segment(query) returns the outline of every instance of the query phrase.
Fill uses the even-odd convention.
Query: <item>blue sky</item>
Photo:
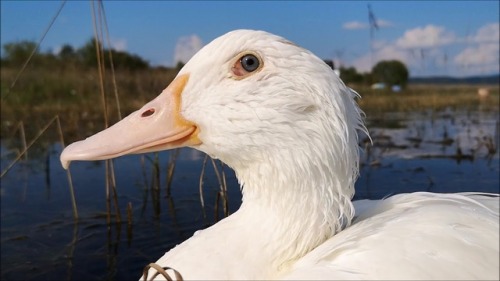
[[[321,58],[334,60],[337,65],[352,66],[363,72],[369,70],[374,62],[386,59],[399,59],[406,63],[412,76],[446,75],[461,76],[499,73],[499,1],[290,1],[222,1],[218,2],[204,1],[105,1],[104,5],[113,48],[137,54],[149,61],[153,65],[173,66],[177,60],[187,60],[195,51],[215,38],[231,30],[242,28],[265,30],[282,36],[312,51]],[[1,0],[1,43],[25,40],[38,41],[60,5],[61,1],[9,1]],[[42,51],[57,52],[64,43],[80,47],[93,36],[92,18],[90,1],[68,1],[41,46]],[[370,3],[379,26],[370,44],[367,3]]]

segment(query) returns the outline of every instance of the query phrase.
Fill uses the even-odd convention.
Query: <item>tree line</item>
[[[43,67],[48,66],[55,67],[59,66],[64,67],[77,65],[87,67],[97,67],[96,40],[90,39],[81,47],[76,49],[72,46],[68,44],[63,45],[57,54],[49,52],[42,52],[36,50],[29,64],[38,67]],[[26,60],[37,46],[35,42],[29,41],[20,41],[22,42],[7,43],[3,45],[3,54],[1,60],[2,66],[20,66],[24,64]],[[150,64],[139,56],[122,51],[118,51],[113,49],[104,49],[104,58],[105,64],[109,66],[110,56],[112,59],[113,65],[116,69],[139,70],[150,68]]]
[[[394,85],[398,85],[404,88],[408,82],[409,74],[408,70],[405,64],[397,60],[379,61],[370,72],[360,73],[353,67],[339,67],[340,77],[346,84],[369,85],[376,83],[383,83],[389,87]],[[48,66],[52,67],[56,66],[65,67],[79,65],[77,66],[93,67],[97,67],[96,40],[90,39],[80,48],[75,48],[67,44],[63,46],[57,54],[49,52],[41,52],[37,50],[32,58],[30,64],[36,66]],[[104,49],[104,55],[105,65],[109,66],[110,57],[112,58],[114,69],[124,69],[134,71],[147,69],[151,68],[149,62],[141,58],[140,56],[123,51],[119,51],[112,49]],[[2,66],[21,66],[36,47],[36,43],[31,41],[22,41],[20,42],[3,44],[4,53],[1,59]],[[334,69],[334,63],[330,60],[324,61]],[[174,69],[180,69],[184,64],[180,62]]]
[[[360,73],[353,67],[347,67],[341,66],[339,67],[340,77],[346,84],[366,85],[370,85],[374,83],[383,83],[389,87],[397,85],[403,88],[408,84],[409,72],[405,64],[398,60],[385,60],[377,63],[370,72]],[[334,69],[334,63],[330,60],[325,60],[325,62]]]

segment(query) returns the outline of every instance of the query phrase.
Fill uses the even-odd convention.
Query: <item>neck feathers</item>
[[[354,191],[354,179],[347,173],[348,167],[344,167],[342,161],[298,151],[292,154],[288,154],[282,157],[275,157],[271,160],[244,171],[238,171],[237,175],[243,187],[243,201],[242,210],[252,210],[251,216],[260,216],[258,223],[265,229],[263,239],[267,239],[275,257],[273,261],[274,266],[279,269],[284,269],[291,263],[300,258],[350,224],[354,211],[351,201]],[[325,161],[311,161],[311,157]]]
[[[225,161],[235,170],[243,190],[243,202],[242,209],[259,210],[259,224],[268,229],[267,236],[269,247],[274,248],[276,266],[283,267],[301,257],[351,223],[354,213],[351,201],[354,194],[354,184],[358,174],[359,149],[357,130],[366,131],[362,123],[361,112],[354,100],[357,94],[345,86],[334,74],[323,71],[317,74],[322,75],[324,83],[312,84],[308,81],[296,81],[299,88],[301,83],[308,86],[306,94],[298,94],[297,88],[288,93],[285,86],[279,94],[279,98],[287,98],[286,107],[271,108],[287,118],[263,120],[264,116],[260,116],[261,123],[255,129],[261,139],[255,140],[261,144],[251,153],[245,153],[248,161]],[[271,128],[265,126],[272,124]]]

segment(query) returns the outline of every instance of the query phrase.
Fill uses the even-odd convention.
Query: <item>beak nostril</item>
[[[153,115],[155,113],[155,109],[154,108],[150,108],[152,109],[149,109],[143,112],[141,116],[142,117],[147,117]]]

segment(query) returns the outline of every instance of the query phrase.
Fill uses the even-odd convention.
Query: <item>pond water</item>
[[[175,152],[163,152],[156,154],[126,156],[114,160],[118,204],[111,203],[111,218],[108,223],[104,161],[72,163],[70,170],[80,219],[74,220],[67,174],[59,164],[60,143],[50,145],[44,156],[18,162],[1,180],[1,280],[109,280],[138,279],[145,265],[158,259],[166,251],[189,237],[197,230],[208,226],[224,216],[222,201],[218,196],[220,185],[211,161],[207,161],[203,179],[203,208],[200,199],[199,181],[205,155],[192,149],[180,149],[175,162],[175,168],[169,194],[167,194],[167,166]],[[361,175],[357,182],[355,199],[379,199],[393,194],[418,191],[447,192],[476,191],[499,193],[499,112],[471,112],[446,110],[441,112],[387,113],[373,116],[368,120],[373,146],[363,136],[359,142],[365,149],[361,161]],[[241,195],[234,173],[227,167],[223,167],[227,183],[228,213],[236,212],[241,202]],[[2,140],[2,172],[15,157]],[[117,207],[123,221],[119,224],[115,217]],[[217,171],[221,172],[221,163],[216,161]],[[218,197],[219,207],[214,207]]]

